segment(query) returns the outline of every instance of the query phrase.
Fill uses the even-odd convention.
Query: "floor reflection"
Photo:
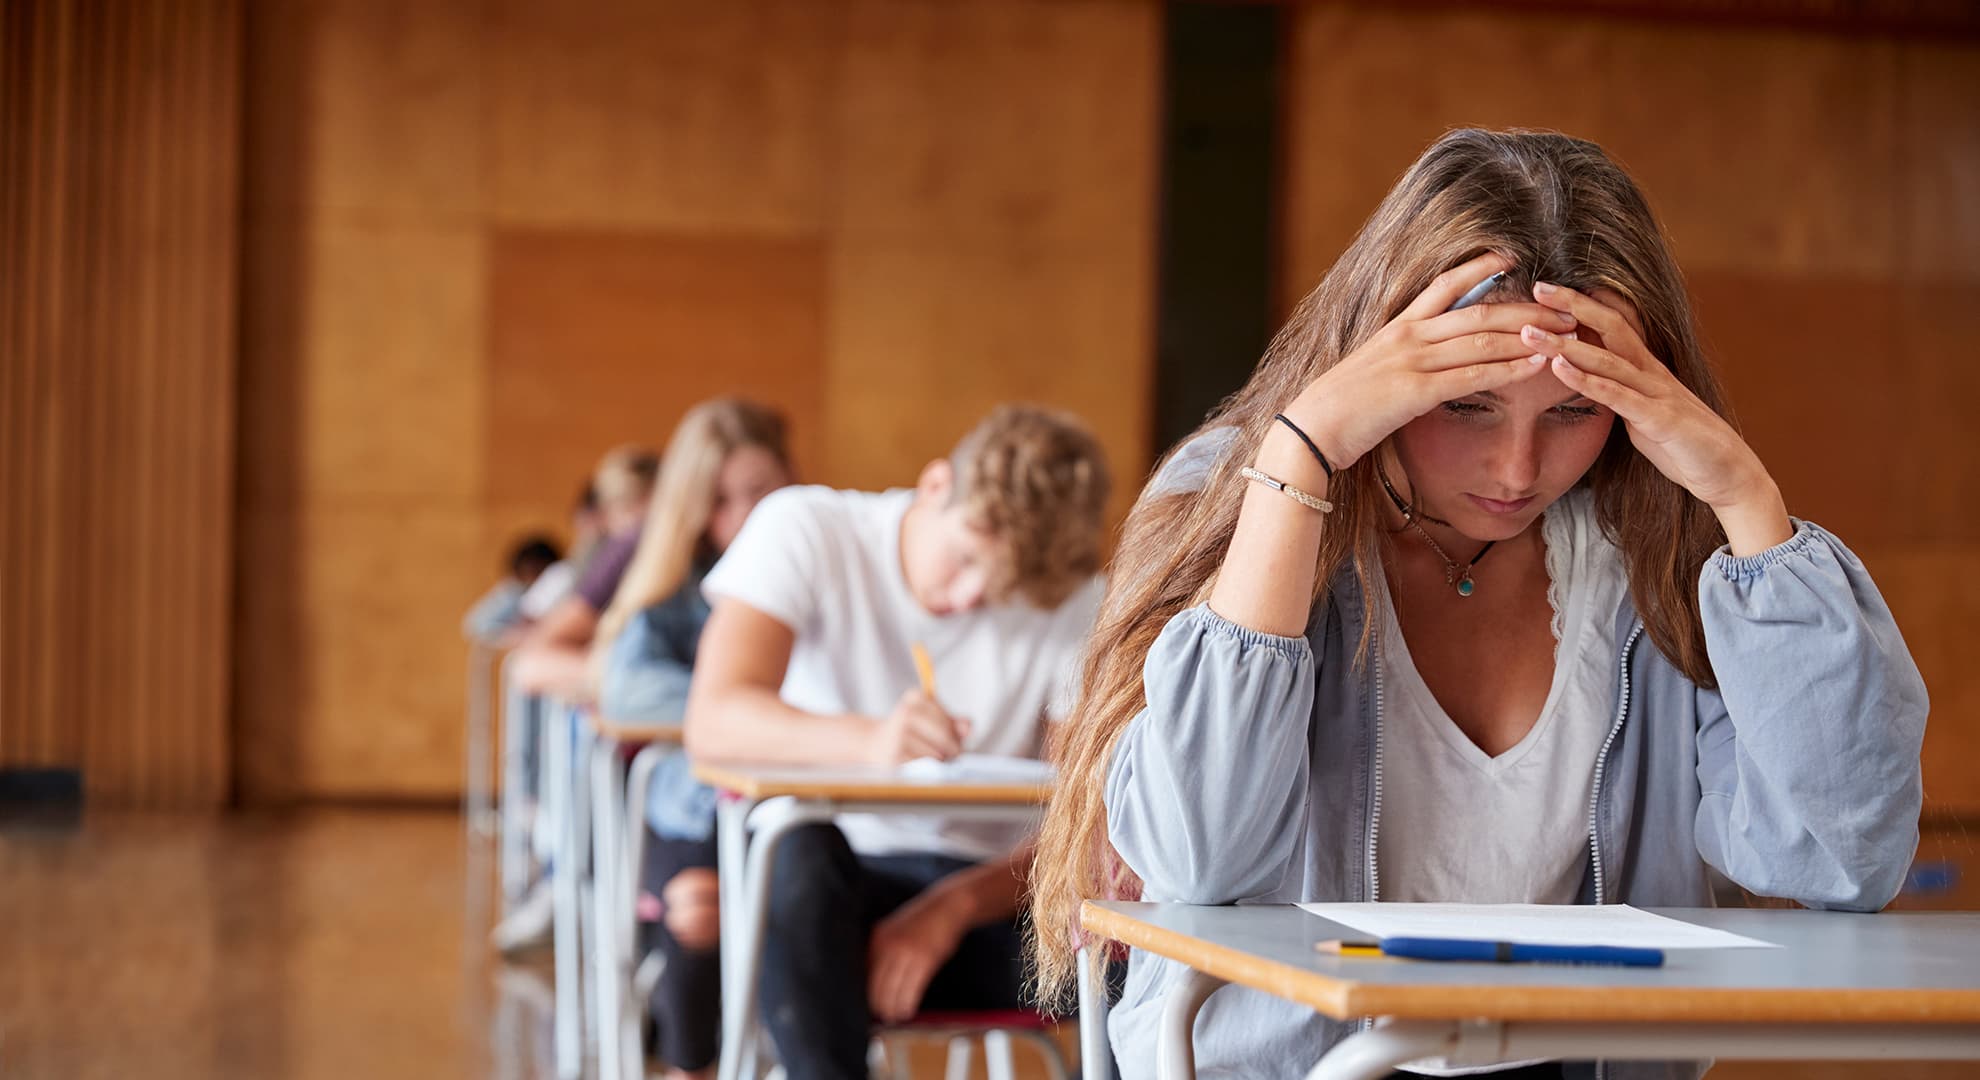
[[[495,1077],[523,1080],[552,1076],[548,966],[499,964],[484,945],[493,872],[485,842],[470,839],[451,812],[333,810],[292,814],[174,817],[90,814],[78,826],[0,825],[0,1077],[378,1077]]]

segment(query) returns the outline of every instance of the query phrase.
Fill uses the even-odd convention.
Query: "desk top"
[[[1051,783],[992,781],[906,776],[893,769],[877,767],[828,767],[714,765],[697,762],[692,769],[696,778],[710,786],[758,800],[784,796],[847,802],[896,802],[1001,805],[1044,804],[1052,791]]]
[[[585,716],[594,734],[600,737],[624,743],[659,743],[680,745],[683,739],[683,729],[678,725],[657,725],[622,722],[604,716],[595,710],[587,710]]]
[[[1779,949],[1671,950],[1662,969],[1547,965],[1440,963],[1339,956],[1317,952],[1314,944],[1355,934],[1291,905],[1223,907],[1088,901],[1081,912],[1086,929],[1226,980],[1297,1002],[1338,1020],[1374,1014],[1410,1018],[1551,1021],[1980,1023],[1980,913],[1857,914],[1773,909],[1650,909],[1658,914],[1779,944]]]

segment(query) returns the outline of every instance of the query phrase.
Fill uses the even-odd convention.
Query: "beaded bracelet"
[[[1334,504],[1295,487],[1250,466],[1241,467],[1240,475],[1250,481],[1256,482],[1284,494],[1303,505],[1324,514],[1330,514],[1334,509]]]

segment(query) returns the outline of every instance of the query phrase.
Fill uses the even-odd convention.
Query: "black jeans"
[[[686,1071],[698,1071],[715,1064],[719,1047],[721,1004],[719,949],[687,949],[674,938],[662,921],[649,927],[653,947],[665,956],[665,965],[648,1005],[656,1026],[655,1056],[668,1065]],[[648,828],[641,887],[656,896],[662,895],[668,882],[684,869],[716,867],[714,840],[680,840],[659,837]]]
[[[938,879],[975,865],[969,861],[933,854],[857,857],[837,827],[823,823],[795,829],[784,838],[774,859],[769,919],[761,987],[764,1020],[790,1080],[867,1080],[866,1052],[872,1023],[867,995],[867,950],[871,927]],[[1023,968],[1021,935],[1015,919],[976,928],[964,937],[954,956],[933,977],[922,1000],[922,1010],[1017,1009],[1022,1003]]]

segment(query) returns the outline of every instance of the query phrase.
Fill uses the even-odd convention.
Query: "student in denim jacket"
[[[699,405],[685,416],[668,447],[640,544],[612,603],[601,619],[595,662],[599,669],[598,707],[605,716],[622,723],[678,726],[682,720],[699,638],[710,609],[699,589],[704,574],[739,532],[754,506],[792,478],[783,418],[772,410],[740,400],[717,400]],[[656,1052],[675,1080],[707,1074],[718,1050],[720,992],[712,793],[691,778],[685,754],[670,754],[655,773],[649,804],[644,888],[662,898],[663,916],[655,937],[667,961],[649,1004],[658,1030]]]
[[[1461,130],[1441,138],[1407,173],[1274,342],[1249,382],[1168,460],[1125,524],[1033,872],[1035,955],[1048,994],[1069,981],[1081,897],[1118,896],[1198,903],[1384,900],[1709,906],[1712,870],[1752,892],[1825,908],[1875,911],[1894,897],[1916,847],[1927,692],[1885,603],[1856,555],[1820,526],[1792,518],[1768,469],[1736,430],[1699,342],[1681,277],[1641,191],[1596,145],[1555,134]],[[1201,1076],[1296,1077],[1352,1028],[1272,996],[1231,986],[1210,997],[1195,1025]],[[1161,1002],[1178,966],[1136,952],[1109,1027],[1124,1076],[1150,1076]],[[1516,1062],[1506,1076],[1696,1077],[1702,1062]],[[1482,303],[1452,310],[1483,284]]]

